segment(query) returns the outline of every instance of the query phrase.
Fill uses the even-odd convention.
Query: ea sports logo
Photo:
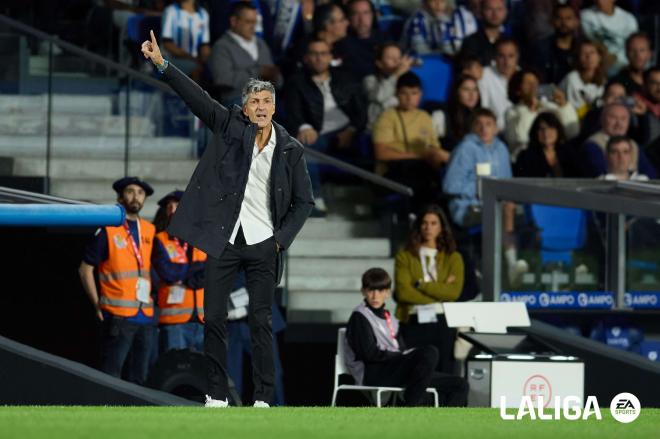
[[[624,392],[617,395],[612,399],[610,406],[610,410],[613,417],[618,421],[622,423],[629,423],[634,421],[639,416],[641,409],[640,403],[637,397],[633,394]]]

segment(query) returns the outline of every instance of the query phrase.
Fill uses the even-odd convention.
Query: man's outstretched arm
[[[162,55],[153,32],[154,31],[150,31],[151,39],[143,42],[141,48],[144,57],[152,62],[161,72],[165,80],[184,101],[192,112],[208,127],[215,132],[226,120],[229,115],[229,111],[227,109],[212,98],[197,84],[173,65],[168,65]]]

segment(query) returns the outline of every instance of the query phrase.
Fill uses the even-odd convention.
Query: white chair
[[[338,330],[337,351],[335,359],[334,387],[332,401],[332,407],[336,406],[336,401],[337,395],[340,390],[368,391],[375,392],[376,398],[376,403],[377,407],[382,407],[382,392],[403,392],[405,389],[401,387],[389,387],[339,384],[339,376],[345,374],[350,374],[345,362],[345,349],[344,351],[346,332],[346,328],[341,328]],[[439,401],[438,394],[435,388],[430,387],[425,390],[434,396],[434,403],[435,407],[439,407]]]

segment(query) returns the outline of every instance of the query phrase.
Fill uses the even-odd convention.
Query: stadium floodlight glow
[[[535,358],[535,356],[531,355],[515,354],[511,354],[513,355],[507,355],[507,359],[514,360],[534,360]]]

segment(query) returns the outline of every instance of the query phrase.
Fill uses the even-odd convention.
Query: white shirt
[[[424,282],[429,282],[436,281],[437,275],[436,256],[439,250],[421,246],[419,251],[423,274],[424,274]]]
[[[245,192],[238,219],[228,243],[233,245],[240,226],[242,226],[246,244],[251,245],[262,242],[273,236],[273,227],[270,206],[270,174],[273,154],[276,144],[276,134],[273,126],[271,125],[270,139],[260,152],[255,140]]]
[[[495,68],[491,66],[484,67],[482,78],[478,82],[478,86],[481,98],[481,103],[482,107],[490,109],[495,114],[497,121],[497,126],[500,131],[505,128],[505,116],[506,110],[513,105],[508,98],[508,81],[506,77],[497,72]]]
[[[235,33],[230,30],[226,31],[230,37],[235,40],[238,45],[247,52],[255,62],[258,58],[258,47],[256,35],[251,40],[247,40],[241,36]]]
[[[617,61],[616,70],[628,63],[625,51],[625,44],[626,40],[630,35],[638,30],[638,24],[634,15],[617,6],[615,6],[613,15],[608,15],[602,12],[594,6],[581,11],[581,24],[585,36],[591,40],[601,41],[607,48],[609,52],[617,57]]]
[[[576,110],[580,114],[585,112],[583,107],[594,104],[604,93],[604,86],[591,83],[585,83],[577,70],[572,70],[563,79],[559,86],[566,95],[568,101]]]
[[[321,92],[323,97],[324,112],[322,129],[319,134],[321,135],[341,129],[347,126],[350,121],[344,112],[338,107],[331,90],[330,83],[331,78],[327,78],[326,80],[320,81],[314,81]],[[312,128],[311,124],[302,124],[298,130],[299,132],[305,129]]]

